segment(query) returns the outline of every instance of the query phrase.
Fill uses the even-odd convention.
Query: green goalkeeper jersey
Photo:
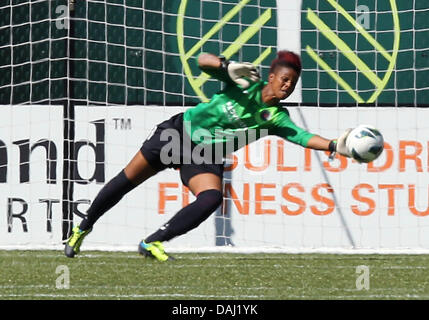
[[[293,143],[306,147],[309,139],[315,135],[293,124],[295,123],[290,119],[289,112],[285,108],[278,106],[268,106],[262,100],[262,89],[268,83],[264,81],[260,81],[252,84],[249,88],[245,89],[233,84],[228,84],[224,90],[219,92],[213,96],[209,102],[198,104],[196,107],[186,110],[184,114],[184,127],[194,143],[213,144],[219,143],[226,144],[230,143],[234,146],[232,151],[234,151],[266,135],[277,135]],[[240,134],[244,135],[247,142],[239,144],[236,138]]]

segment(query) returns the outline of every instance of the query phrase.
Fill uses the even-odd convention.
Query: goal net
[[[211,52],[238,61],[248,61],[260,66],[262,78],[267,79],[270,62],[278,50],[287,49],[300,53],[303,64],[302,76],[292,96],[282,102],[298,125],[327,138],[336,138],[344,129],[365,123],[374,125],[383,133],[386,143],[383,155],[372,164],[364,165],[342,158],[329,162],[325,153],[306,150],[271,135],[235,153],[226,163],[223,206],[198,228],[168,243],[170,250],[220,250],[226,247],[236,250],[335,251],[356,252],[356,249],[382,251],[409,250],[413,252],[429,250],[429,190],[424,178],[428,170],[427,109],[429,102],[429,6],[426,1],[345,1],[323,0],[284,1],[266,0],[164,0],[48,1],[8,0],[0,4],[0,196],[5,218],[0,223],[0,248],[58,247],[69,236],[72,226],[78,224],[100,189],[124,167],[137,151],[154,126],[173,115],[208,99],[223,86],[198,69],[195,60],[200,52]],[[135,189],[100,219],[85,243],[87,249],[134,249],[140,240],[154,231],[195,198],[182,184],[177,170],[165,170]]]

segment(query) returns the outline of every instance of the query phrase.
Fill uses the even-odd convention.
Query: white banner
[[[297,250],[324,248],[413,249],[429,249],[429,234],[428,145],[429,127],[426,122],[429,110],[414,108],[308,108],[289,108],[292,119],[299,125],[327,138],[336,138],[344,129],[361,124],[372,124],[384,134],[386,149],[378,160],[371,164],[359,164],[349,159],[339,158],[330,163],[326,153],[308,150],[272,136],[256,142],[234,154],[233,161],[225,172],[225,211],[215,213],[198,228],[169,242],[168,248],[212,248],[217,245],[231,244],[239,248],[290,248]],[[3,209],[3,216],[0,220],[0,247],[27,245],[36,246],[57,245],[61,244],[62,224],[61,198],[62,192],[62,167],[63,129],[61,108],[29,107],[2,107],[0,139],[0,161],[8,169],[5,177],[0,170],[0,199]],[[139,149],[154,125],[185,109],[177,107],[76,107],[76,137],[77,169],[73,197],[79,212],[84,212],[102,187],[122,169]],[[182,185],[177,170],[168,169],[155,176],[125,196],[118,205],[101,217],[90,236],[85,241],[86,248],[135,248],[140,240],[154,231],[194,198]],[[77,224],[81,218],[75,214],[74,220]]]
[[[62,106],[1,106],[0,129],[0,246],[4,247],[24,245],[33,245],[37,246],[58,243],[61,239],[62,213],[61,209],[62,187],[63,152],[63,111]]]

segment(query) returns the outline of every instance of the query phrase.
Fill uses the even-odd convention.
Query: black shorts
[[[197,145],[193,143],[186,132],[184,132],[183,123],[183,113],[179,113],[167,120],[159,124],[144,142],[140,150],[153,169],[159,172],[167,168],[179,169],[181,179],[184,185],[188,186],[189,180],[194,176],[203,173],[212,173],[218,176],[222,179],[223,177],[224,165],[216,163],[212,160],[201,163],[196,163],[192,157],[192,152]],[[176,143],[170,143],[174,137]],[[160,137],[164,131],[164,137]],[[163,131],[170,128],[172,130]],[[163,149],[163,147],[168,147]]]

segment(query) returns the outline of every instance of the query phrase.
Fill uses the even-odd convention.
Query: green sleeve
[[[291,142],[302,146],[307,148],[308,141],[315,135],[297,126],[290,118],[289,114],[287,110],[282,110],[277,113],[274,119],[274,127],[270,130],[272,134],[279,136]]]

